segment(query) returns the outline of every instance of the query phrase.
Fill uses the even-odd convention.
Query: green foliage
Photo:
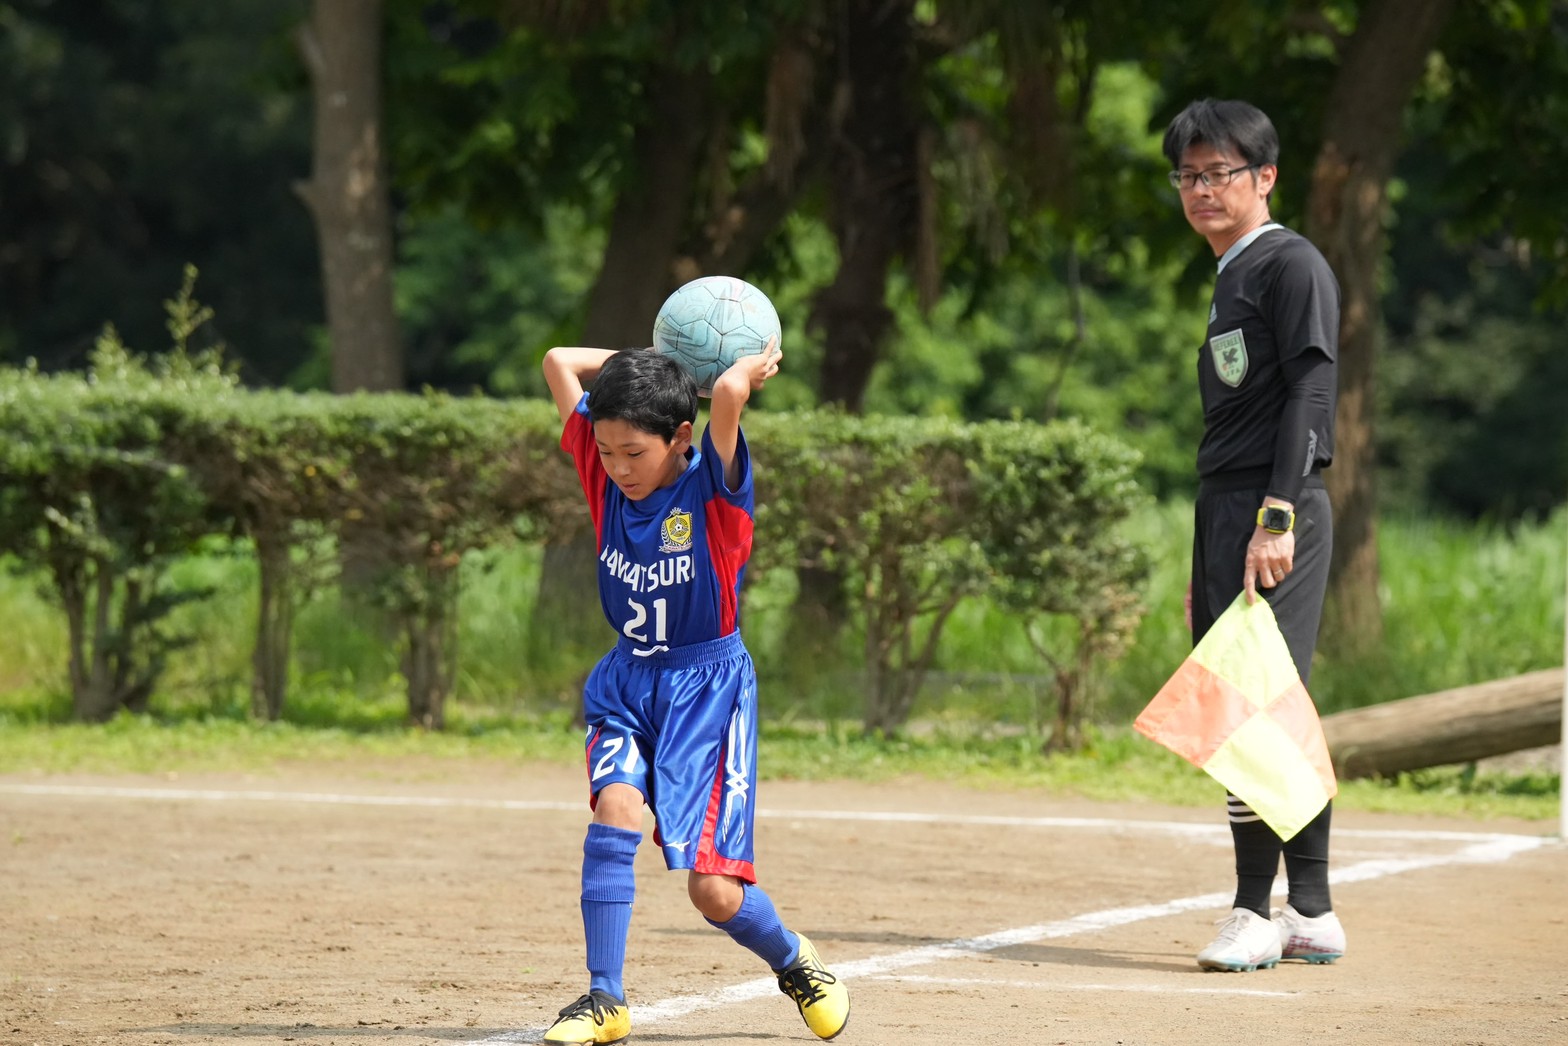
[[[306,89],[287,37],[304,3],[128,2],[105,6],[0,3],[0,210],[0,359],[81,366],[106,315],[135,347],[163,340],[155,293],[189,257],[202,261],[222,328],[184,294],[170,335],[187,353],[132,365],[102,350],[94,377],[0,376],[0,462],[22,479],[0,486],[5,542],[37,563],[54,548],[81,607],[138,606],[98,636],[102,650],[153,650],[200,634],[177,564],[218,535],[242,534],[263,588],[309,566],[340,531],[391,524],[382,600],[438,638],[477,561],[501,555],[512,510],[529,537],[546,533],[575,496],[553,450],[552,420],[469,399],[340,413],[331,401],[241,395],[200,350],[227,340],[248,379],[305,381],[320,304],[310,225],[290,186],[308,166]],[[1276,214],[1298,226],[1326,90],[1364,3],[1227,5],[1224,12],[1144,1],[1031,9],[983,0],[918,4],[922,64],[915,84],[932,137],[929,202],[941,293],[927,301],[901,273],[888,287],[900,330],[867,400],[873,410],[960,421],[1077,418],[1142,452],[1138,476],[1162,497],[1188,490],[1198,423],[1189,355],[1212,265],[1159,179],[1158,131],[1175,108],[1200,93],[1251,97],[1273,114],[1286,140]],[[427,5],[388,4],[388,138],[399,195],[399,301],[415,373],[444,388],[535,391],[537,354],[578,326],[613,202],[639,179],[630,145],[660,75],[709,75],[713,111],[697,114],[712,146],[683,219],[688,233],[710,221],[736,180],[769,167],[769,70],[782,40],[832,37],[832,5],[646,2]],[[1457,6],[1405,127],[1412,146],[1397,187],[1380,438],[1395,518],[1384,529],[1387,558],[1409,545],[1450,561],[1457,590],[1496,603],[1485,615],[1512,637],[1480,650],[1460,623],[1440,620],[1444,644],[1391,642],[1384,665],[1320,665],[1313,689],[1343,704],[1539,659],[1539,634],[1510,593],[1526,589],[1535,522],[1563,502],[1568,434],[1551,392],[1565,383],[1557,313],[1530,314],[1529,301],[1560,302],[1564,243],[1557,199],[1568,53],[1563,4],[1549,0],[1487,0]],[[948,605],[938,582],[970,587],[975,543],[910,533],[892,542],[901,559],[873,566],[894,616],[869,622],[904,679],[965,662],[963,628],[983,620],[983,641],[1024,665],[1044,657],[985,590]],[[753,261],[776,281],[790,363],[766,395],[769,406],[810,409],[821,352],[809,305],[838,262],[815,186]],[[1179,650],[1180,539],[1169,547],[1137,517],[1130,548],[1159,548],[1134,656],[1099,671],[1109,707],[1124,708]],[[957,519],[957,472],[930,461],[927,475],[897,480],[890,501],[920,502],[915,523]],[[325,634],[341,616],[308,576],[276,597]],[[1413,520],[1428,505],[1490,520],[1519,520],[1518,529],[1427,533]],[[757,570],[761,610],[787,605],[792,577]],[[397,658],[376,660],[387,637],[367,626],[350,645],[391,679]],[[408,427],[409,456],[368,440],[401,430],[403,409],[439,416]],[[477,461],[498,430],[525,432],[528,449]],[[1060,619],[1035,630],[1050,651],[1069,650],[1077,634]],[[440,461],[447,438],[458,461],[422,488],[405,471]],[[441,498],[482,500],[498,488],[505,494],[460,519],[442,516]],[[539,466],[549,481],[521,495],[507,477]],[[339,686],[348,650],[310,665]],[[1022,147],[1038,127],[1053,134],[1046,163]],[[1392,596],[1392,621],[1435,599]],[[179,626],[155,640],[142,609]],[[166,529],[150,545],[137,536],[155,515]],[[1492,590],[1485,572],[1498,570],[1520,588]]]
[[[1549,512],[1568,493],[1568,417],[1558,399],[1545,390],[1568,389],[1568,354],[1563,351],[1560,319],[1521,320],[1498,315],[1465,315],[1476,302],[1469,292],[1451,300],[1426,299],[1418,327],[1407,340],[1389,347],[1387,379],[1383,386],[1382,476],[1386,477],[1391,505],[1406,508],[1430,504],[1468,517],[1507,520]]]
[[[143,709],[170,653],[188,644],[188,638],[167,630],[169,614],[182,603],[205,595],[201,588],[173,589],[166,583],[169,567],[208,534],[222,530],[188,469],[160,452],[165,432],[180,432],[188,402],[211,403],[233,393],[234,381],[208,365],[179,356],[153,374],[109,331],[100,340],[87,377],[46,378],[31,371],[3,373],[0,383],[0,469],[7,477],[7,490],[0,502],[0,551],[46,567],[68,624],[68,663],[74,709],[81,719],[102,720],[121,707]],[[168,308],[182,342],[196,313],[189,306],[189,276],[184,291]]]
[[[1388,332],[1378,389],[1380,483],[1385,507],[1410,513],[1425,508],[1500,521],[1549,512],[1568,493],[1568,415],[1547,391],[1568,387],[1568,354],[1561,350],[1564,309],[1531,306],[1550,297],[1558,269],[1520,240],[1476,241],[1462,230],[1472,193],[1455,200],[1450,171],[1433,169],[1440,145],[1424,135],[1402,166],[1402,185],[1408,206],[1430,216],[1426,221],[1398,221],[1391,234],[1390,259],[1395,276],[1385,297]]]
[[[179,351],[149,362],[132,357],[111,333],[102,340],[89,377],[48,377],[33,371],[0,371],[0,466],[6,477],[0,497],[0,551],[48,569],[68,620],[70,673],[77,714],[102,719],[119,707],[142,708],[170,652],[186,642],[161,628],[175,609],[202,590],[171,590],[165,582],[169,568],[208,539],[242,535],[257,549],[263,597],[257,643],[274,674],[259,685],[266,711],[277,714],[298,550],[315,535],[375,535],[373,593],[404,625],[405,666],[411,707],[436,724],[449,678],[455,569],[466,553],[526,536],[549,537],[581,499],[569,470],[558,464],[554,414],[547,404],[457,400],[446,397],[350,397],[243,392],[214,357],[193,357]],[[179,348],[207,316],[186,288],[169,305],[171,335]]]
[[[206,275],[208,294],[253,378],[278,380],[306,349],[306,333],[319,320],[321,294],[315,240],[308,216],[291,186],[309,167],[309,108],[288,36],[307,8],[303,0],[238,0],[217,5],[196,0],[124,0],[109,4],[0,3],[0,164],[6,187],[0,202],[0,362],[15,364],[34,357],[47,369],[84,367],[98,329],[111,318],[133,347],[161,343],[164,317],[157,304],[186,261],[195,261]]]
[[[1509,525],[1468,523],[1404,513],[1392,513],[1379,524],[1378,550],[1382,568],[1385,633],[1383,646],[1362,658],[1340,658],[1320,644],[1312,669],[1310,691],[1319,710],[1324,714],[1550,668],[1562,663],[1564,636],[1564,578],[1568,576],[1568,507],[1548,517]],[[1108,667],[1102,716],[1112,721],[1130,721],[1172,673],[1192,647],[1181,609],[1189,571],[1192,535],[1191,503],[1170,501],[1136,517],[1127,533],[1135,545],[1145,550],[1155,565],[1146,589],[1149,612],[1138,628],[1130,654]]]
[[[1163,179],[1166,166],[1150,123],[1158,100],[1154,83],[1131,61],[1111,61],[1061,74],[1081,96],[1082,110],[1020,114],[1006,109],[1009,84],[997,68],[1003,33],[988,31],[947,55],[932,69],[929,91],[946,140],[932,161],[943,212],[944,289],[924,311],[907,279],[895,279],[888,292],[901,332],[887,348],[888,364],[876,372],[866,401],[870,410],[968,419],[1076,419],[1128,442],[1141,453],[1140,479],[1161,495],[1193,488],[1191,454],[1203,429],[1190,358],[1202,332],[1201,307],[1182,282],[1197,245]],[[1021,122],[1073,121],[1073,127],[1056,128],[1058,151],[1048,161],[1072,185],[1069,199],[1034,200],[1025,185],[1037,164],[1010,155]],[[980,5],[981,25],[1013,17],[1008,5]]]
[[[1159,131],[1174,110],[1196,95],[1248,96],[1271,112],[1285,139],[1276,215],[1299,228],[1328,86],[1365,3],[1227,5],[1220,11],[1144,0],[1028,6],[989,0],[944,0],[913,5],[922,50],[910,90],[932,135],[926,176],[938,294],[924,302],[901,273],[888,288],[900,332],[876,374],[870,409],[965,419],[1074,417],[1126,440],[1143,454],[1142,477],[1160,496],[1189,490],[1197,397],[1183,394],[1212,264],[1160,179]],[[127,1],[110,5],[0,3],[0,360],[81,368],[106,317],[134,347],[162,340],[161,293],[187,260],[199,262],[221,323],[205,325],[193,348],[221,339],[249,382],[326,384],[315,232],[291,185],[310,168],[308,84],[289,35],[309,8],[302,0]],[[631,145],[660,74],[689,71],[710,77],[712,112],[694,113],[712,147],[680,220],[693,243],[742,181],[780,160],[771,136],[780,48],[803,43],[830,55],[836,9],[816,2],[425,3],[388,3],[386,137],[398,202],[398,304],[415,383],[509,395],[537,391],[536,356],[580,330],[614,202],[639,180]],[[1391,397],[1379,423],[1400,505],[1507,516],[1560,503],[1563,432],[1530,392],[1561,381],[1550,345],[1561,313],[1531,315],[1529,301],[1562,304],[1564,245],[1557,202],[1568,51],[1564,6],[1552,0],[1484,0],[1456,5],[1408,117],[1387,272]],[[796,409],[814,407],[821,332],[808,324],[812,297],[838,265],[818,180],[791,198],[790,213],[747,264],[782,304],[790,356],[773,402]],[[1443,396],[1424,394],[1414,378],[1430,370],[1443,379]],[[1498,269],[1521,273],[1522,295],[1493,281]],[[1487,465],[1519,463],[1504,484]],[[1027,149],[1033,132],[1047,137],[1044,157]],[[1420,357],[1395,370],[1394,351]]]
[[[988,443],[972,466],[980,488],[980,511],[989,566],[995,578],[990,594],[998,606],[1017,615],[1034,650],[1049,668],[1055,686],[1042,689],[1038,720],[1045,722],[1045,709],[1054,703],[1056,712],[1047,745],[1053,749],[1076,749],[1082,744],[1082,730],[1094,692],[1094,669],[1126,654],[1145,609],[1140,593],[1150,568],[1146,551],[1128,541],[1123,525],[1144,503],[1145,496],[1132,478],[1136,457],[1123,447],[1078,425],[1065,424],[1049,434],[1025,428],[1023,440]]]
[[[1568,112],[1568,7],[1557,0],[1487,0],[1457,4],[1413,125],[1426,146],[1439,148],[1446,154],[1441,191],[1458,237],[1506,246],[1537,260],[1544,275],[1540,297],[1560,310],[1568,307],[1568,242],[1562,235],[1559,176],[1568,161],[1568,143],[1561,132]]]
[[[1379,547],[1384,575],[1385,641],[1382,648],[1363,659],[1341,662],[1327,656],[1314,668],[1313,693],[1321,708],[1331,712],[1561,665],[1564,645],[1564,580],[1568,573],[1568,508],[1535,522],[1466,525],[1439,518],[1394,515],[1385,521]]]
[[[870,732],[893,733],[906,724],[949,618],[965,599],[991,598],[1027,620],[1057,616],[1074,621],[1079,640],[1072,656],[1080,667],[1120,651],[1136,619],[1136,594],[1144,564],[1116,534],[1116,527],[1137,505],[1142,495],[1131,475],[1137,457],[1115,441],[1068,422],[1045,427],[1017,421],[967,425],[946,421],[880,417],[861,418],[822,412],[755,416],[749,429],[767,464],[758,477],[756,569],[827,567],[842,579],[864,634],[865,726]],[[1076,676],[1068,689],[1057,688],[1064,744],[1075,735],[1081,712],[1073,709]]]
[[[581,211],[553,206],[542,218],[540,228],[479,228],[449,207],[413,223],[402,243],[396,288],[398,313],[404,329],[410,375],[460,394],[477,388],[501,396],[546,395],[539,364],[547,347],[577,343],[603,233],[586,225]]]
[[[125,575],[127,616],[161,621],[178,606],[157,584],[173,562],[209,539],[240,538],[256,557],[259,598],[253,707],[264,718],[281,715],[294,616],[323,582],[319,543],[332,538],[362,566],[359,587],[396,623],[411,718],[437,728],[458,671],[459,608],[464,560],[482,570],[490,555],[516,540],[551,541],[578,529],[582,512],[578,481],[558,447],[558,418],[548,402],[361,394],[349,396],[242,391],[217,362],[176,354],[147,364],[107,340],[91,380],[48,378],[31,371],[3,373],[10,409],[0,427],[11,478],[0,489],[13,542],[2,549],[30,565],[48,563],[78,635],[92,606],[87,582],[115,570]],[[872,673],[864,722],[886,733],[904,726],[941,638],[943,623],[965,598],[998,593],[1023,613],[1064,616],[1079,622],[1084,658],[1114,653],[1128,622],[1118,609],[1132,601],[1139,563],[1106,534],[1136,503],[1132,455],[1118,444],[1074,424],[920,422],[908,419],[759,413],[751,437],[768,463],[759,478],[758,571],[829,564],[849,579]],[[137,697],[89,709],[99,719],[123,704],[141,706],[167,649],[125,627],[100,643],[120,642],[156,670],[136,676]],[[169,305],[177,345],[204,316],[186,290]]]
[[[666,72],[681,72],[710,78],[721,110],[759,113],[767,53],[780,20],[795,7],[783,2],[736,4],[720,0],[656,0],[568,9],[570,5],[515,4],[499,15],[493,3],[461,2],[439,7],[403,0],[388,6],[391,31],[388,94],[389,141],[397,179],[419,214],[458,206],[483,229],[517,223],[535,229],[551,206],[569,202],[601,216],[621,184],[634,184],[640,173],[628,165],[633,129],[646,124],[650,88]],[[692,113],[694,122],[714,114]]]

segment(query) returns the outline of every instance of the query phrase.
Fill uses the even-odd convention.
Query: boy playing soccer
[[[698,400],[697,384],[676,362],[653,351],[555,347],[544,356],[543,371],[563,422],[562,448],[571,454],[584,489],[597,538],[600,601],[619,641],[594,667],[585,686],[586,758],[593,814],[584,845],[581,901],[590,984],[588,993],[564,1009],[544,1037],[545,1043],[598,1044],[620,1042],[632,1029],[621,979],[635,887],[633,868],[645,804],[651,808],[667,868],[688,871],[688,897],[709,922],[766,961],[814,1034],[828,1040],[842,1032],[850,1011],[847,989],[827,970],[809,940],[786,929],[767,894],[755,884],[753,839],[757,728],[755,668],[738,632],[738,594],[753,541],[753,486],[750,456],[738,421],[750,394],[777,371],[781,352],[773,345],[764,353],[740,358],[714,384],[709,422],[698,450],[692,447]]]

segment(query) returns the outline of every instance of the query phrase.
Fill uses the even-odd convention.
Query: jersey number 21
[[[649,643],[650,639],[639,631],[648,620],[648,608],[636,601],[627,599],[633,611],[633,617],[623,625],[623,633],[632,640],[641,643]],[[655,635],[651,641],[656,642],[666,641],[668,637],[666,616],[668,600],[661,598],[653,601]]]

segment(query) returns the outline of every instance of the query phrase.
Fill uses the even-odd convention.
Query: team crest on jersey
[[[1237,329],[1214,337],[1208,340],[1213,362],[1218,378],[1231,387],[1239,386],[1248,371],[1248,355],[1242,330]]]
[[[689,551],[692,545],[693,535],[692,514],[677,507],[672,509],[661,525],[662,542],[660,552],[672,553]]]

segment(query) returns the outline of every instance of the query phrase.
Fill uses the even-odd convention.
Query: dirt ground
[[[810,935],[852,988],[853,1016],[839,1043],[934,1046],[975,1041],[1042,1044],[1418,1043],[1477,1044],[1568,1043],[1568,850],[1540,823],[1459,822],[1335,812],[1335,904],[1349,931],[1348,955],[1333,966],[1292,963],[1251,974],[1203,973],[1192,960],[1227,907],[1231,857],[1220,811],[1101,804],[911,782],[889,784],[763,782],[759,799],[758,871],[789,925]],[[270,776],[56,777],[0,773],[0,1042],[46,1046],[282,1042],[371,1046],[535,1042],[557,1009],[585,990],[578,901],[584,789],[576,768],[365,764]],[[626,979],[637,1043],[806,1043],[815,1041],[759,962],[702,922],[651,844],[643,847]]]

